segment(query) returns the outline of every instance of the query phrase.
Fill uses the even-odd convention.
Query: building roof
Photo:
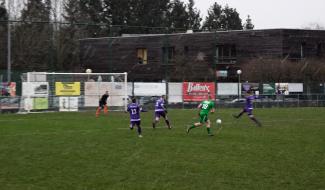
[[[194,35],[207,34],[211,34],[215,33],[215,32],[207,31],[209,32],[202,31],[204,32],[198,32],[180,33],[162,34],[122,34],[122,36],[112,37],[107,37],[93,38],[89,38],[79,39],[82,40],[92,40],[109,39],[113,39],[130,38],[149,37],[169,36],[186,35]],[[263,29],[245,30],[235,30],[219,31],[215,31],[218,33],[238,33],[255,32],[280,31],[278,30],[287,31],[318,31],[325,32],[325,30],[321,30],[305,29],[299,29],[281,28],[275,28],[273,29]]]

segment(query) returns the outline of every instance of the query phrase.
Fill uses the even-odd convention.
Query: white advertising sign
[[[127,84],[128,88],[128,96],[133,96],[133,83],[132,82],[128,82]]]
[[[178,103],[183,101],[182,97],[183,95],[183,84],[181,83],[168,83],[168,102],[171,103]]]
[[[239,93],[241,93],[241,84],[235,83],[217,83],[217,95],[238,95],[238,87],[239,85],[240,90],[239,88]]]
[[[49,92],[49,86],[48,82],[23,82],[22,87],[22,95],[25,96],[41,97],[48,96]]]
[[[289,82],[288,87],[289,92],[303,92],[303,83],[290,83]]]
[[[59,111],[78,111],[78,97],[59,97]]]
[[[166,83],[134,83],[134,95],[137,96],[157,96],[166,95]]]
[[[40,97],[48,97],[49,91],[49,86],[48,82],[23,82],[22,85],[22,95],[24,99],[24,109],[27,110],[32,110],[34,106],[34,102],[33,98]]]

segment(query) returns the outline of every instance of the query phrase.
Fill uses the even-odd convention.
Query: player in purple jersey
[[[141,139],[142,138],[142,134],[141,123],[140,114],[141,110],[140,106],[136,103],[136,99],[134,98],[132,98],[132,103],[128,105],[127,109],[127,113],[128,111],[130,115],[130,128],[132,131],[135,125],[137,126],[138,135]]]
[[[245,106],[241,112],[237,115],[233,115],[234,117],[238,119],[239,118],[245,113],[247,113],[247,114],[251,120],[255,122],[260,128],[262,125],[255,117],[252,112],[253,110],[253,100],[258,99],[259,97],[252,94],[254,93],[250,90],[249,89],[246,93],[246,95],[245,100],[246,98]]]
[[[171,126],[167,116],[167,110],[164,104],[165,104],[166,98],[165,100],[165,95],[163,95],[156,101],[155,106],[155,118],[153,122],[152,127],[155,128],[157,123],[159,122],[160,117],[163,117],[167,125],[168,129],[171,129]]]

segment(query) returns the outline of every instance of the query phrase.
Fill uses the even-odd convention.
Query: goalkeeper
[[[102,109],[106,115],[108,113],[107,100],[109,98],[109,94],[107,90],[105,93],[106,94],[103,94],[99,101],[99,105],[96,111],[96,117],[100,117],[99,116]]]

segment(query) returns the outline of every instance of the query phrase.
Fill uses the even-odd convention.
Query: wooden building
[[[243,64],[247,63],[247,60],[259,58],[269,59],[276,58],[284,58],[292,60],[298,60],[310,57],[325,57],[325,30],[319,30],[279,29],[268,29],[266,30],[226,31],[191,33],[161,34],[143,35],[132,35],[117,37],[82,39],[80,41],[80,57],[83,69],[90,68],[95,72],[128,72],[130,81],[213,81],[218,77],[216,73],[227,75],[224,79],[230,81],[235,79],[235,71]]]

